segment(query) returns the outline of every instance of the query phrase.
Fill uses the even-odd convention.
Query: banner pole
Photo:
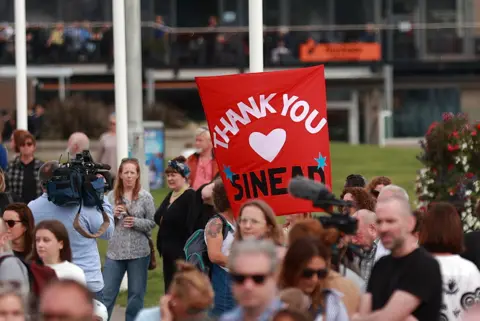
[[[249,0],[248,8],[249,18],[249,72],[264,72],[263,51],[263,0]]]

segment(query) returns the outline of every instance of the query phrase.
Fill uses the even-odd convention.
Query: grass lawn
[[[406,188],[412,198],[414,197],[414,183],[416,172],[420,167],[420,162],[416,160],[415,156],[420,150],[416,148],[379,148],[375,146],[362,145],[358,146],[352,146],[345,144],[335,144],[331,144],[331,156],[333,164],[327,159],[327,164],[332,167],[333,185],[334,192],[338,196],[341,192],[345,179],[349,174],[356,173],[364,175],[368,179],[380,175],[389,176],[393,181],[396,184]],[[159,297],[164,293],[162,269],[160,265],[156,270],[149,272],[147,291],[145,299],[145,307],[153,306],[158,304]],[[164,189],[152,192],[157,205],[163,200],[168,191]],[[104,258],[107,245],[105,241],[99,240],[99,247],[102,258]],[[127,297],[127,293],[121,293],[116,303],[125,306]],[[156,229],[152,234],[156,238]],[[161,264],[161,260],[157,257],[157,261]]]

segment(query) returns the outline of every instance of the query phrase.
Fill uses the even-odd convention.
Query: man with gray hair
[[[372,268],[379,259],[384,256],[390,254],[389,250],[385,249],[382,243],[378,237],[378,231],[376,223],[377,219],[375,212],[363,209],[354,213],[353,217],[355,217],[358,221],[357,233],[352,238],[352,243],[353,243],[361,248],[363,256],[358,258],[360,270],[360,276],[368,283]]]
[[[391,196],[378,202],[376,209],[378,232],[384,247],[390,250],[392,254],[382,257],[374,266],[368,284],[367,291],[371,298],[371,313],[366,311],[362,307],[362,314],[353,317],[351,321],[375,321],[385,320],[400,321],[413,319],[420,321],[439,320],[442,303],[443,284],[440,266],[436,259],[424,249],[419,246],[417,240],[412,233],[415,226],[415,220],[409,203],[404,196]]]
[[[211,182],[218,172],[218,166],[214,158],[213,151],[213,147],[209,130],[207,127],[201,127],[197,129],[195,139],[195,147],[197,152],[187,158],[187,164],[191,170],[189,177],[189,185],[195,190],[202,186]]]
[[[386,186],[381,189],[379,194],[377,198],[377,202],[379,202],[386,199],[390,197],[396,197],[401,198],[408,202],[409,200],[409,196],[405,189],[399,186],[391,184]]]
[[[76,132],[72,134],[71,134],[68,141],[67,146],[67,151],[69,154],[70,158],[75,158],[75,155],[85,150],[88,150],[90,141],[87,135],[81,132]]]
[[[250,239],[233,243],[228,260],[228,266],[232,281],[232,292],[238,305],[237,307],[221,316],[219,321],[267,320],[269,320],[283,305],[278,296],[277,286],[275,277],[278,266],[277,250],[275,244],[269,240],[257,240]]]
[[[28,293],[30,288],[28,271],[26,267],[14,254],[12,250],[7,227],[5,221],[0,217],[0,282],[18,282],[21,286],[22,292]]]

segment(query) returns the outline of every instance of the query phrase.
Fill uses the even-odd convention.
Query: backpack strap
[[[96,233],[92,234],[84,230],[79,221],[82,204],[80,204],[79,210],[75,217],[73,224],[74,228],[78,232],[83,236],[87,238],[97,238],[104,234],[110,224],[110,220],[103,207],[103,201],[98,197],[94,188],[90,180],[86,179],[84,183],[84,188],[90,192],[94,198],[96,205],[98,209],[102,214],[103,222],[100,227]]]

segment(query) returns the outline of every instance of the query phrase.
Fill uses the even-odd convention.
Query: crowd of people
[[[0,316],[14,317],[20,321],[28,318],[108,321],[111,317],[124,275],[128,273],[128,298],[125,317],[127,321],[211,320],[344,321],[391,320],[395,321],[470,320],[480,317],[480,272],[479,231],[465,235],[457,209],[447,202],[432,203],[425,214],[412,210],[408,193],[385,176],[375,177],[368,182],[362,175],[352,174],[346,178],[342,199],[347,202],[341,209],[344,215],[355,217],[359,225],[354,235],[342,234],[338,228],[323,226],[312,212],[287,215],[283,226],[267,202],[257,199],[246,201],[236,214],[232,209],[214,157],[209,129],[201,126],[196,133],[195,153],[169,160],[165,173],[170,192],[156,209],[152,195],[141,187],[139,161],[132,158],[123,159],[115,170],[115,183],[112,190],[105,194],[102,206],[111,223],[101,237],[109,242],[103,269],[96,239],[83,237],[74,226],[79,207],[55,205],[49,196],[48,183],[60,165],[57,161],[42,162],[34,157],[35,137],[27,131],[16,130],[11,140],[18,155],[0,175],[0,203],[2,214],[0,221]],[[154,308],[143,308],[149,270],[157,268],[155,251],[161,255],[165,293]],[[78,219],[83,229],[95,234],[103,222],[102,217],[95,207],[82,206]],[[68,143],[67,149],[74,153],[88,148],[88,136],[75,132]],[[187,253],[193,240],[205,246],[206,256],[199,252],[196,261]],[[151,231],[158,225],[157,245],[152,243]]]
[[[143,62],[150,64],[164,65],[227,66],[238,66],[247,62],[248,56],[248,32],[214,32],[220,25],[217,17],[210,17],[205,27],[210,28],[209,32],[200,32],[178,33],[172,32],[172,28],[166,25],[162,16],[157,16],[154,25],[142,28],[142,42]],[[37,64],[46,63],[104,63],[111,64],[113,60],[113,33],[111,23],[95,24],[93,27],[91,22],[86,21],[67,24],[60,22],[49,28],[32,24],[27,29],[27,50],[29,63]],[[300,46],[308,41],[315,43],[376,42],[376,32],[371,24],[365,24],[365,30],[345,31],[340,32],[327,31],[291,32],[285,27],[279,27],[277,31],[264,33],[264,61],[272,65],[281,64],[298,64],[302,62],[300,55]],[[13,26],[8,24],[0,24],[0,64],[8,64],[13,63],[15,55],[14,32]]]

